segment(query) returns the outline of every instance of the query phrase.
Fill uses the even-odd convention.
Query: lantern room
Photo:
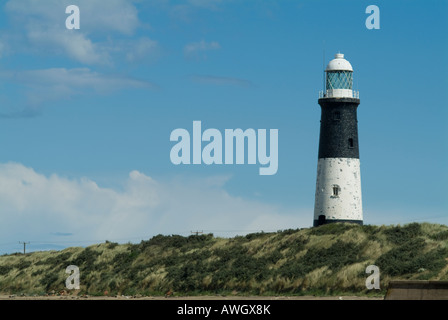
[[[320,98],[359,98],[359,93],[354,91],[353,90],[353,69],[349,61],[345,59],[343,54],[337,53],[334,59],[330,61],[325,70],[326,75],[325,88],[325,92],[320,94]]]

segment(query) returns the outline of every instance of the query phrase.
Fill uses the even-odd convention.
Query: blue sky
[[[320,111],[317,99],[322,86],[323,66],[338,52],[344,53],[354,68],[354,82],[362,100],[358,112],[364,219],[365,224],[402,224],[415,221],[448,224],[447,143],[448,5],[447,1],[338,1],[188,0],[184,1],[8,0],[0,3],[0,214],[0,253],[21,251],[20,241],[29,241],[29,250],[51,249],[106,241],[137,242],[160,233],[188,235],[197,230],[227,236],[251,232],[312,226],[319,132]],[[170,132],[182,127],[191,132],[194,120],[201,120],[203,129],[279,129],[278,173],[271,176],[258,175],[259,165],[173,165],[170,160]],[[80,30],[67,30],[65,9],[70,3],[80,7],[81,26]],[[380,30],[366,29],[366,6],[376,4],[380,10]]]

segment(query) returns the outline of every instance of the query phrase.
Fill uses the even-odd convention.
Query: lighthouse
[[[321,115],[318,160],[315,196],[314,217],[313,225],[317,226],[329,223],[340,222],[363,224],[359,148],[357,121],[357,108],[360,103],[359,92],[353,90],[353,68],[349,61],[345,59],[343,54],[339,53],[328,64],[325,70],[325,89],[319,93],[318,102],[321,108]]]

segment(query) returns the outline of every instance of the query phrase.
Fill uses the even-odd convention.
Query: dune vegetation
[[[175,235],[159,235],[137,244],[107,242],[86,247],[73,247],[58,251],[44,251],[0,256],[0,293],[9,294],[43,295],[64,290],[70,294],[106,295],[163,295],[170,290],[177,295],[384,295],[389,281],[405,279],[424,280],[448,280],[448,226],[422,223],[386,226],[340,224],[336,223],[313,228],[284,230],[271,233],[255,233],[229,238],[219,238],[209,234],[193,235],[186,237]],[[65,271],[68,265],[77,265],[80,271],[80,290],[68,290],[65,285],[68,275]],[[370,265],[377,265],[380,271],[380,290],[366,288],[366,268]]]

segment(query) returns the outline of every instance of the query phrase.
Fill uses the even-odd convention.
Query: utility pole
[[[26,244],[29,244],[31,242],[20,242],[18,243],[23,243],[24,248],[23,249],[23,254],[27,253],[26,252]]]
[[[191,233],[195,234],[197,237],[198,234],[202,234],[203,232],[204,231],[198,232],[200,231],[194,231],[196,232],[191,231]]]

